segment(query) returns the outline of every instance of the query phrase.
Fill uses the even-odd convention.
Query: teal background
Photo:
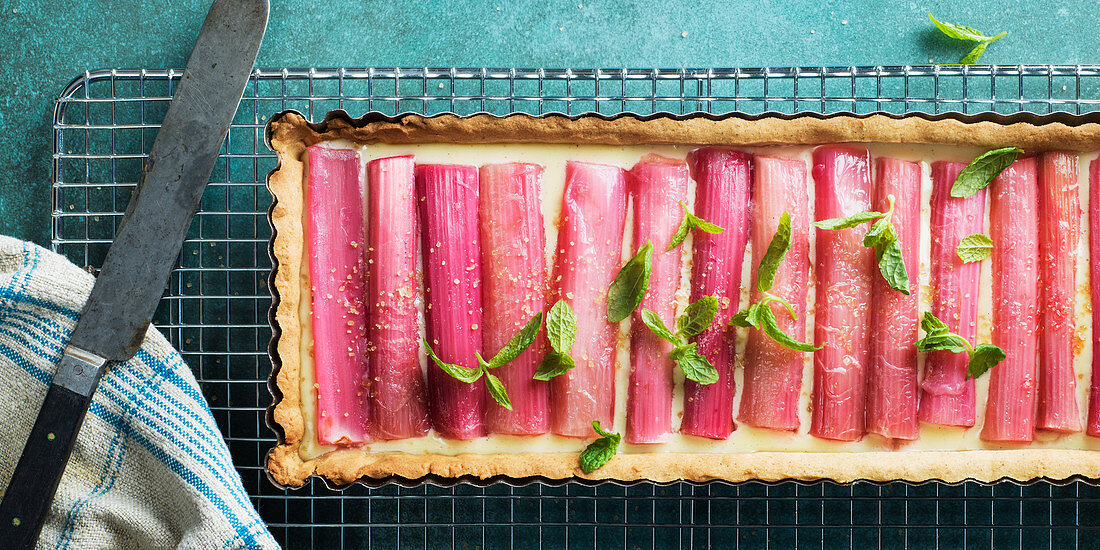
[[[931,11],[943,20],[971,25],[991,35],[1004,30],[1010,35],[989,47],[981,62],[995,64],[1100,64],[1100,26],[1095,1],[1028,2],[975,0],[964,2],[722,1],[575,1],[412,2],[273,0],[269,27],[257,63],[258,67],[477,66],[511,67],[725,67],[919,64],[956,62],[969,46],[936,33],[925,15]],[[0,179],[0,232],[48,245],[50,198],[50,133],[53,100],[73,77],[88,68],[182,68],[209,4],[208,0],[137,1],[1,0],[0,5]]]

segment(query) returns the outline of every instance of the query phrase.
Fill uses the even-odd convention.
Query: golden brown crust
[[[470,454],[450,455],[387,453],[372,454],[353,449],[334,452],[303,463],[296,453],[268,466],[276,480],[285,485],[299,486],[310,473],[320,475],[341,486],[363,478],[382,479],[391,477],[418,479],[430,475],[446,478],[467,476],[478,480],[502,476],[516,479],[537,477],[555,480],[575,477],[592,480],[609,479],[623,481],[649,480],[659,482],[724,480],[729,482],[798,480],[809,481],[828,479],[843,483],[859,480],[920,482],[935,479],[951,483],[967,480],[990,482],[1005,479],[1028,481],[1041,478],[1059,480],[1075,476],[1100,477],[1100,452],[1078,450],[1006,450],[833,453],[767,452],[731,454],[660,453],[619,455],[591,475],[586,475],[579,469],[577,453]]]
[[[1100,150],[1100,124],[1050,124],[970,122],[951,119],[931,120],[922,117],[854,116],[743,119],[735,117],[718,119],[661,117],[645,120],[630,116],[616,118],[512,115],[504,118],[489,115],[424,117],[410,114],[394,121],[351,121],[345,117],[330,117],[319,130],[294,112],[274,118],[268,128],[270,143],[280,162],[267,181],[275,200],[271,215],[274,231],[272,249],[277,266],[274,281],[278,301],[276,308],[276,386],[282,396],[274,405],[272,417],[283,433],[282,441],[268,455],[267,470],[275,481],[286,486],[301,486],[310,475],[320,475],[339,485],[362,479],[445,477],[569,478],[667,481],[752,480],[919,481],[934,479],[951,482],[970,479],[989,483],[1004,478],[1025,481],[1041,478],[1057,480],[1077,476],[1100,479],[1100,452],[1056,449],[828,453],[815,452],[716,454],[658,453],[620,455],[590,476],[579,471],[577,453],[471,454],[454,455],[390,453],[370,453],[355,449],[342,450],[304,461],[299,454],[304,428],[299,382],[301,324],[298,318],[303,237],[302,156],[306,147],[325,140],[345,139],[360,143],[524,143],[759,145],[859,142],[940,144],[985,147],[1016,145],[1028,150]]]
[[[432,117],[405,115],[395,121],[352,121],[344,117],[332,117],[323,124],[324,132],[317,132],[295,112],[271,120],[270,127],[273,135],[311,145],[325,140],[345,139],[361,143],[568,143],[622,145],[657,144],[765,146],[858,142],[932,144],[988,147],[1014,145],[1030,151],[1057,150],[1085,151],[1100,149],[1100,123],[1084,123],[1073,126],[1058,122],[1037,125],[1025,122],[1004,124],[988,121],[968,122],[952,118],[930,120],[921,116],[892,117],[887,115],[778,118],[747,119],[738,117],[710,118],[689,118],[661,117],[646,119],[626,115],[610,119],[594,116],[575,118],[558,115],[535,116],[518,114],[502,117],[484,114],[465,117],[442,115]]]

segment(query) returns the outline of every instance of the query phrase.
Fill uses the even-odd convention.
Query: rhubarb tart
[[[336,112],[317,125],[287,111],[268,124],[268,140],[280,162],[270,175],[274,301],[271,423],[280,438],[266,465],[275,482],[296,487],[315,474],[341,486],[359,480],[446,478],[673,480],[993,481],[1100,477],[1100,373],[1094,374],[1093,300],[1100,292],[1100,124],[916,115],[749,117],[369,116],[355,120]]]

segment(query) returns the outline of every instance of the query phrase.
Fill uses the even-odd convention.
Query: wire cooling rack
[[[276,538],[287,547],[472,548],[704,548],[965,547],[970,548],[1059,547],[1095,544],[1100,520],[1100,487],[1088,483],[982,484],[763,483],[548,485],[433,486],[330,489],[316,479],[295,492],[278,489],[267,480],[262,463],[275,438],[266,426],[269,326],[267,193],[263,180],[276,161],[263,142],[265,120],[284,109],[296,109],[316,121],[335,108],[356,116],[372,110],[383,113],[614,113],[841,112],[1084,113],[1100,110],[1100,66],[911,66],[755,69],[601,70],[457,69],[445,68],[254,70],[154,322],[180,351],[198,378],[248,491]],[[182,72],[177,70],[102,70],[83,73],[66,88],[56,102],[54,125],[52,248],[81,265],[100,266]]]

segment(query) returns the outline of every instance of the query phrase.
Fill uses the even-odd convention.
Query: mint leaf
[[[754,303],[745,309],[740,311],[733,316],[730,321],[731,325],[742,327],[751,327],[760,328],[761,324],[759,318],[760,311],[763,306],[761,303]]]
[[[799,341],[791,337],[782,331],[778,325],[777,320],[771,308],[767,306],[763,306],[759,315],[762,330],[772,339],[783,346],[793,350],[805,352],[815,351],[821,347],[812,345],[812,343]]]
[[[928,16],[935,26],[945,35],[952,38],[978,43],[969,53],[960,60],[959,64],[971,64],[976,63],[983,53],[988,45],[1007,35],[1007,32],[1003,32],[991,37],[985,35],[980,31],[971,27],[938,21],[929,12]]]
[[[902,255],[902,251],[896,239],[883,246],[877,246],[875,249],[880,272],[884,279],[891,288],[906,295],[910,294],[909,287],[910,283]]]
[[[766,292],[772,288],[775,275],[790,246],[791,232],[791,219],[788,212],[784,212],[781,217],[775,233],[772,238],[768,248],[760,262],[757,275],[757,287],[759,291]]]
[[[828,230],[835,230],[851,228],[870,221],[883,217],[887,214],[873,211],[864,211],[845,218],[834,218],[813,222],[811,225],[818,228]]]
[[[964,57],[960,59],[959,64],[963,65],[974,64],[977,62],[984,53],[989,43],[990,42],[981,42],[974,46]],[[1002,36],[1006,33],[1002,33]]]
[[[640,316],[644,324],[655,334],[661,338],[666,340],[676,346],[683,345],[683,342],[667,327],[656,313],[647,308],[643,308]]]
[[[914,344],[919,351],[924,352],[943,350],[958,353],[966,352],[971,354],[971,348],[968,342],[960,336],[950,331],[949,327],[930,312],[925,312],[921,321],[921,328],[928,334]]]
[[[936,333],[949,332],[950,328],[942,321],[930,312],[926,312],[921,319],[921,328],[929,333]]]
[[[677,333],[685,338],[691,338],[703,332],[709,327],[717,313],[718,305],[717,297],[712,296],[706,296],[688,305],[684,312],[677,321]]]
[[[684,218],[671,240],[666,252],[682,244],[692,229],[698,229],[708,233],[717,234],[725,231],[725,229],[715,224],[709,222],[689,212],[685,203],[681,201],[680,204],[684,212]]]
[[[934,18],[930,12],[928,16],[935,26],[944,34],[949,37],[962,40],[978,42],[985,42],[994,40],[1005,34],[1003,33],[997,37],[990,37],[986,36],[980,31],[968,26],[954,24],[940,21]]]
[[[861,212],[845,218],[837,218],[814,223],[814,225],[823,229],[847,229],[872,220],[876,220],[864,235],[863,246],[874,249],[881,274],[890,287],[909,296],[909,281],[900,246],[897,240],[897,231],[891,221],[895,205],[895,196],[888,195],[889,207],[885,213],[870,211]]]
[[[460,381],[467,383],[472,383],[478,380],[484,371],[480,368],[475,369],[454,364],[446,363],[439,358],[431,347],[426,339],[423,343],[430,358],[448,375]]]
[[[897,237],[896,232],[888,216],[875,222],[864,236],[863,245],[870,248],[887,245],[891,242],[896,241]]]
[[[979,262],[990,257],[993,247],[993,243],[990,237],[981,233],[967,236],[960,240],[957,250],[957,254],[961,260],[965,263]]]
[[[548,341],[554,351],[565,354],[569,353],[576,340],[577,319],[570,305],[563,300],[559,299],[548,312],[546,320]]]
[[[647,242],[620,270],[608,290],[607,313],[609,322],[614,323],[620,322],[631,314],[641,302],[647,289],[652,265],[653,248],[652,244]]]
[[[977,378],[1006,358],[1005,352],[997,346],[990,344],[979,344],[974,350],[970,357],[966,378]]]
[[[500,367],[507,364],[515,359],[529,347],[534,341],[541,327],[543,313],[539,312],[529,320],[527,324],[516,333],[494,357],[487,362],[486,368],[492,369]]]
[[[687,379],[703,385],[708,385],[718,382],[719,375],[716,369],[707,358],[698,353],[695,342],[687,345],[677,347],[670,353],[669,357],[676,362]]]
[[[533,379],[538,380],[547,381],[557,376],[564,374],[575,367],[575,363],[569,354],[554,351],[550,351],[543,359],[538,366],[536,372],[533,376]]]
[[[509,410],[513,410],[513,408],[504,386],[500,379],[487,371],[485,371],[486,381],[486,386],[491,397],[501,406]]]
[[[1012,164],[1024,150],[1016,147],[1006,147],[989,151],[978,156],[959,173],[951,188],[951,197],[966,198],[985,188],[1005,169]]]
[[[608,432],[602,430],[599,420],[592,423],[595,432],[602,436],[588,445],[580,455],[580,467],[585,474],[590,474],[610,461],[616,453],[621,440],[620,434]]]

